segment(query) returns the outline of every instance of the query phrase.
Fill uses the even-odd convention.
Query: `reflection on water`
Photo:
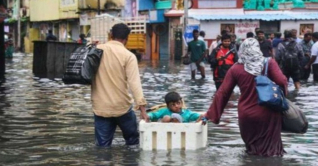
[[[282,158],[273,157],[267,158],[244,155],[244,144],[240,137],[237,120],[237,113],[236,109],[239,92],[237,87],[234,92],[218,126],[209,123],[208,148],[195,151],[153,151],[149,152],[140,150],[136,147],[126,147],[120,132],[116,133],[113,148],[98,148],[94,146],[93,120],[90,99],[90,90],[89,86],[73,85],[65,86],[60,79],[53,80],[34,78],[32,74],[32,55],[17,54],[14,59],[6,62],[7,68],[6,80],[0,86],[0,165],[135,165],[220,165],[267,165],[271,166],[290,165],[316,165],[318,150],[318,114],[317,110],[318,92],[318,86],[312,83],[312,78],[303,87],[300,91],[296,92],[290,83],[290,93],[288,97],[303,109],[310,123],[308,131],[305,135],[282,133],[284,145],[287,154]],[[163,97],[168,91],[178,91],[192,110],[199,111],[206,111],[210,104],[215,88],[207,66],[207,79],[201,81],[199,74],[196,81],[190,80],[189,68],[176,62],[140,62],[140,69],[143,89],[150,106],[164,102]]]

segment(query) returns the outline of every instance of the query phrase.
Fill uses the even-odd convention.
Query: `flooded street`
[[[179,166],[183,165],[196,166],[216,165],[227,166],[231,165],[240,166],[247,165],[254,166],[276,166],[287,165],[312,166],[317,165],[318,159],[318,84],[312,84],[312,75],[308,83],[302,85],[301,91],[295,91],[291,82],[289,86],[289,98],[297,104],[305,113],[309,122],[309,128],[306,134],[297,134],[283,133],[283,142],[286,153],[283,158],[273,157],[267,158],[245,155],[245,147],[239,132],[237,117],[237,103],[240,90],[236,87],[219,125],[208,124],[208,145],[206,149],[194,151],[182,151],[178,150],[168,151],[143,151],[136,147],[125,147],[121,133],[117,132],[111,148],[97,148],[94,144],[94,127],[90,99],[90,87],[79,85],[64,85],[61,79],[52,80],[35,78],[32,73],[32,55],[16,54],[14,58],[6,62],[7,68],[6,81],[0,85],[0,165],[8,166],[25,165],[112,165],[117,166],[126,165],[131,166],[167,165]],[[211,103],[211,98],[215,91],[211,72],[206,64],[207,77],[204,81],[198,73],[196,81],[190,81],[190,70],[188,66],[181,65],[177,62],[169,62],[165,61],[152,63],[146,61],[139,64],[143,89],[146,98],[150,106],[163,103],[165,94],[169,91],[178,91],[186,102],[188,107],[195,111],[206,111]]]

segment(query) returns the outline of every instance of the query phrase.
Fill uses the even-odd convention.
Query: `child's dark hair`
[[[231,39],[231,36],[227,34],[223,34],[225,35],[222,35],[221,40],[222,41],[226,40],[227,39]]]
[[[167,105],[172,102],[177,102],[181,100],[182,99],[180,95],[176,92],[169,92],[169,93],[165,95],[165,101]]]

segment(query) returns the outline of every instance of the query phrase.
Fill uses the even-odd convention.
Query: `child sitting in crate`
[[[188,109],[183,108],[183,104],[181,96],[176,92],[169,92],[165,97],[166,107],[160,109],[154,112],[152,112],[148,113],[149,119],[152,121],[157,121],[165,123],[173,122],[174,123],[184,123],[196,121],[200,121],[203,116],[198,113],[193,112]]]

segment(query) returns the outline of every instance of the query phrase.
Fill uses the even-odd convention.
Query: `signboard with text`
[[[254,34],[255,28],[261,27],[260,26],[258,20],[256,23],[256,21],[254,22],[240,22],[235,24],[235,34],[238,36],[243,36],[245,37],[248,32],[253,32]]]

